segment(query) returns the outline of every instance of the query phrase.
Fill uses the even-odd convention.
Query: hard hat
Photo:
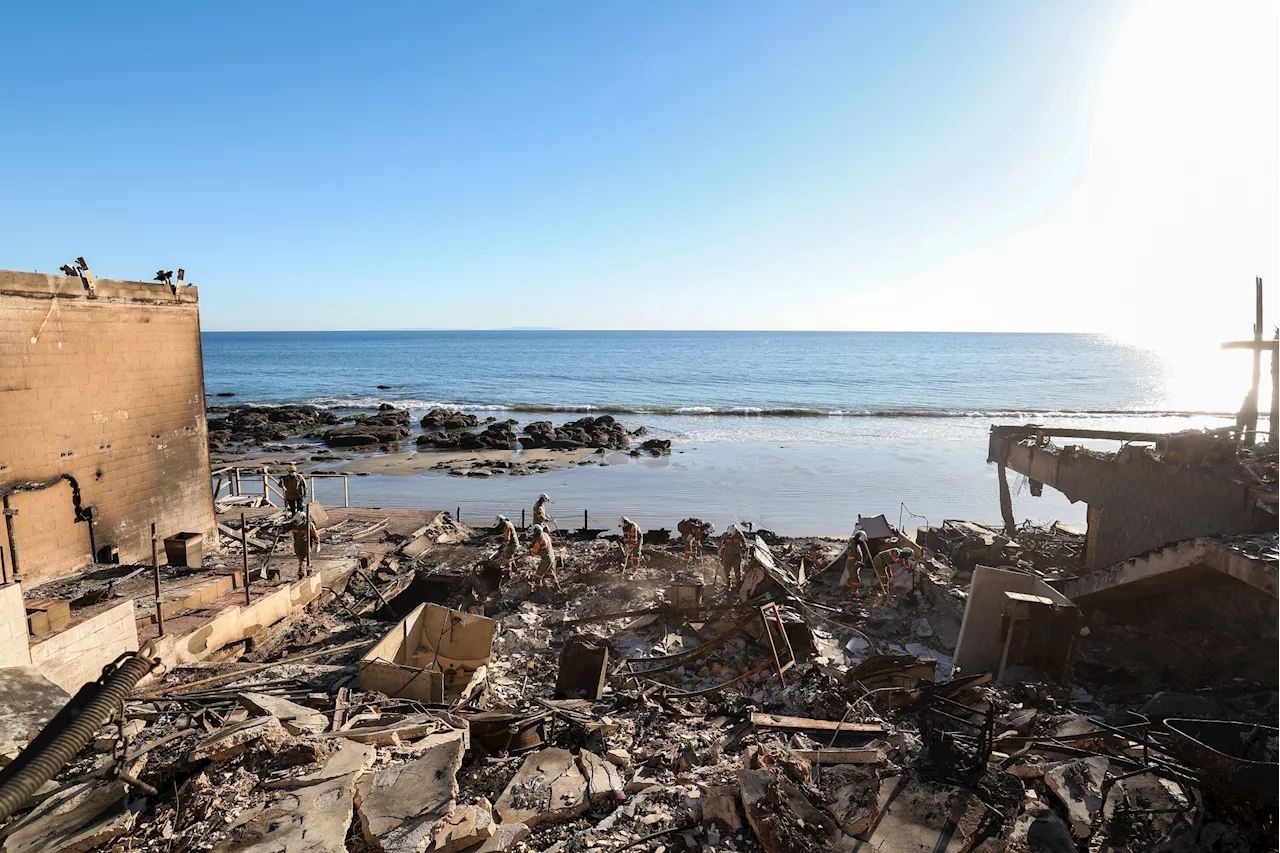
[[[495,523],[499,524],[509,521],[505,515],[500,514],[496,516]]]
[[[539,495],[539,500],[548,501],[550,500],[549,496],[544,493]]]
[[[736,524],[730,524],[726,529],[726,534],[731,533],[738,533],[738,528]]]
[[[619,526],[625,526],[631,524],[630,519],[624,516],[620,518],[619,522]]]
[[[536,536],[542,534],[543,528],[541,524],[534,524],[531,529],[532,533]]]
[[[296,472],[297,468],[296,464],[290,464],[287,469],[291,472]]]
[[[713,533],[715,529],[714,525],[709,522],[704,522],[703,526],[703,530],[708,533]]]
[[[866,542],[868,539],[866,532],[861,530],[856,530],[853,535],[854,541]]]

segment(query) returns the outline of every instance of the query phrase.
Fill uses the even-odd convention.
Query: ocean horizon
[[[692,513],[718,522],[752,520],[788,533],[846,533],[858,515],[897,514],[900,508],[926,518],[999,519],[994,467],[986,464],[986,437],[992,424],[1033,422],[1068,427],[1155,432],[1230,424],[1248,383],[1248,359],[1192,360],[1095,335],[1037,333],[568,331],[531,330],[363,332],[203,332],[206,390],[211,404],[306,404],[358,412],[386,404],[413,411],[415,420],[431,408],[455,408],[501,419],[562,421],[606,413],[674,443],[670,460],[636,460],[614,453],[606,462],[528,477],[497,477],[481,482],[429,473],[410,476],[371,475],[352,480],[353,501],[364,505],[464,508],[471,517],[516,511],[540,491],[554,492],[577,516],[630,514],[642,523],[667,526]],[[1017,517],[1084,525],[1085,508],[1047,489],[1039,499],[1014,483]],[[1239,372],[1239,387],[1221,378]],[[1216,381],[1197,381],[1201,370]]]

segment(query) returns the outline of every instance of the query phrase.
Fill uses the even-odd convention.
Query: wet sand
[[[483,478],[449,476],[435,470],[413,470],[413,465],[433,466],[443,453],[395,454],[352,462],[349,470],[334,465],[318,466],[354,474],[357,467],[371,472],[348,478],[351,505],[374,507],[460,509],[464,521],[488,524],[499,512],[517,519],[541,491],[553,496],[552,513],[563,527],[580,528],[587,510],[591,527],[613,529],[623,514],[644,526],[673,528],[680,519],[695,514],[722,528],[730,522],[749,521],[787,535],[846,536],[859,515],[885,514],[890,521],[910,529],[947,518],[999,521],[996,469],[985,462],[985,439],[930,447],[871,445],[854,447],[817,443],[706,444],[675,451],[669,458],[631,457],[626,453],[586,454],[596,464],[568,464],[534,476],[495,475]],[[1046,521],[1061,520],[1083,529],[1086,505],[1072,504],[1050,488],[1036,499],[1014,482],[1014,509],[1018,517]],[[341,480],[316,480],[316,496],[322,503],[343,501]],[[371,471],[384,463],[395,473]],[[467,459],[481,454],[461,453]]]

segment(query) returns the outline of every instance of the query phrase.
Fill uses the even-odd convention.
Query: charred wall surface
[[[122,562],[150,560],[150,525],[154,522],[161,537],[188,530],[211,536],[215,524],[211,497],[197,292],[195,288],[98,279],[91,290],[76,277],[0,271],[0,495],[7,492],[19,565],[25,582],[54,578],[90,563],[94,548],[117,545]],[[0,529],[0,549],[10,581],[14,564],[6,532]]]
[[[1082,500],[1089,504],[1085,568],[1102,568],[1177,541],[1202,536],[1274,529],[1274,521],[1265,518],[1246,484],[1234,478],[1219,475],[1203,468],[1178,466],[1153,458],[1146,447],[1131,446],[1112,456],[1045,446],[1014,443],[1007,445],[1006,464],[1015,471],[1057,489],[1073,501]],[[997,460],[1000,449],[993,438],[992,458]]]

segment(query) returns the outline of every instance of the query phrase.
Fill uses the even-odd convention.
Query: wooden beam
[[[221,522],[217,524],[217,529],[224,534],[233,539],[238,540],[242,539],[241,532],[233,529]],[[254,537],[243,537],[248,544],[262,551],[270,550],[270,546]]]
[[[752,712],[750,720],[751,724],[758,727],[807,731],[818,731],[873,735],[885,735],[884,726],[876,724],[833,721],[791,716],[786,716]]]
[[[1280,345],[1280,341],[1272,340],[1263,340],[1261,341],[1249,340],[1247,341],[1235,341],[1225,342],[1221,344],[1221,348],[1225,350],[1254,350],[1275,353]]]
[[[884,753],[878,749],[819,749],[817,750],[792,750],[795,754],[815,764],[826,765],[853,764],[878,764],[885,760]]]

